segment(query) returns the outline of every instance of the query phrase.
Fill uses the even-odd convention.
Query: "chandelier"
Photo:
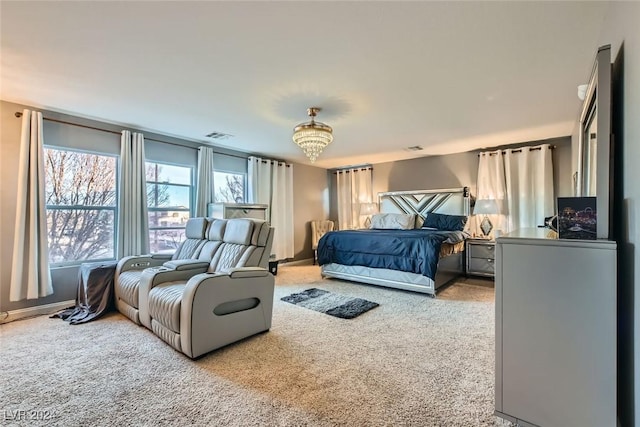
[[[302,123],[294,127],[293,140],[297,145],[301,147],[305,154],[310,160],[313,163],[322,152],[324,148],[330,144],[333,140],[332,132],[332,128],[324,123],[316,122],[314,118],[321,109],[317,107],[312,107],[307,110],[308,114],[311,118],[310,122]]]

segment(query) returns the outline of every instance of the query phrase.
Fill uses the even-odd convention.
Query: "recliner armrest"
[[[260,267],[240,267],[238,268],[233,268],[228,270],[229,276],[232,278],[239,278],[260,277],[264,277],[270,274],[268,270]]]
[[[170,269],[180,271],[184,270],[199,269],[203,269],[201,268],[207,269],[209,265],[209,262],[195,259],[184,259],[180,260],[173,260],[165,262],[163,266]]]
[[[157,259],[151,254],[144,255],[132,256],[125,257],[119,260],[117,265],[116,270],[118,274],[125,271],[132,270],[142,270],[147,268],[152,267],[160,266],[167,259]]]
[[[171,260],[173,253],[153,253],[155,254],[151,254],[151,258],[153,259],[164,260]]]
[[[180,314],[180,339],[181,351],[191,358],[197,357],[214,349],[262,331],[268,330],[271,326],[274,292],[274,276],[265,269],[257,268],[238,268],[223,272],[201,274],[193,277],[187,283],[182,294]],[[244,274],[252,275],[247,277],[237,278]]]

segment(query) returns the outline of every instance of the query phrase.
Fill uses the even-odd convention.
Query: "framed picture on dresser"
[[[558,237],[561,239],[570,239],[595,240],[597,235],[597,222],[596,197],[559,197],[557,200],[558,224]]]

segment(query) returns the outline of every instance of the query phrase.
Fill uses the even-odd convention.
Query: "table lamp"
[[[480,228],[482,231],[484,237],[487,239],[493,228],[493,225],[487,215],[499,214],[500,212],[496,199],[480,199],[476,201],[473,211],[473,215],[485,215],[480,224]]]
[[[367,216],[366,221],[365,219],[364,226],[367,228],[369,228],[371,224],[371,215],[378,213],[378,207],[377,203],[360,203],[360,210],[359,212],[360,216]]]

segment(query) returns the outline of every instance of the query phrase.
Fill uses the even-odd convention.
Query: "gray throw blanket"
[[[79,273],[79,280],[76,301],[76,306],[64,310],[51,316],[53,318],[60,318],[67,321],[71,324],[82,324],[96,319],[113,308],[114,282],[115,269],[117,264],[116,262],[100,262],[96,263],[85,263],[80,266]]]

